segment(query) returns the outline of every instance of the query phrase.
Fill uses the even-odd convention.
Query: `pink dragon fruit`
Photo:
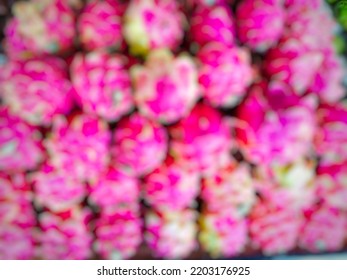
[[[93,0],[87,3],[79,17],[77,24],[77,29],[79,33],[80,40],[83,48],[90,51],[101,48],[114,48],[119,49],[123,43],[122,28],[121,23],[124,10],[122,3],[118,0],[107,0],[103,1]]]
[[[99,116],[108,121],[115,121],[131,110],[134,104],[131,89],[131,84],[130,77],[126,68],[127,58],[121,55],[110,55],[102,51],[99,51],[86,54],[77,54],[74,58],[71,65],[71,70],[72,82],[76,90],[78,100],[85,112]]]
[[[46,164],[41,169],[41,170],[33,174],[31,179],[34,183],[35,197],[35,201],[38,205],[43,206],[54,212],[61,212],[69,209],[75,205],[77,205],[82,202],[86,194],[86,189],[85,185],[78,180],[74,175],[62,170],[56,169],[51,166]]]
[[[185,19],[183,13],[180,12],[179,7],[176,1],[166,0],[131,0],[124,16],[124,21],[123,32],[125,39],[130,47],[130,51],[134,54],[146,55],[151,50],[161,48],[168,48],[174,51],[182,41],[184,33],[183,26]]]
[[[14,4],[12,9],[14,17],[8,24],[5,30],[6,38],[5,45],[5,49],[8,55],[13,58],[20,58],[24,59],[32,57],[35,55],[43,55],[63,52],[72,48],[74,43],[75,31],[75,14],[69,5],[68,1],[54,0],[47,0],[45,1],[21,1]]]
[[[323,205],[313,207],[305,212],[305,223],[301,231],[299,241],[298,243],[300,247],[314,253],[325,251],[329,251],[331,252],[340,250],[343,248],[346,234],[347,217],[345,213],[331,206],[323,204]]]
[[[33,195],[30,186],[27,181],[24,174],[19,173],[11,176],[0,173],[0,225],[4,224],[10,224],[18,226],[22,228],[30,228],[36,225],[36,222],[34,210],[32,206],[32,201]]]
[[[265,72],[271,79],[281,81],[290,85],[297,95],[303,95],[310,87],[313,83],[316,76],[323,62],[323,54],[319,51],[313,50],[306,46],[306,44],[299,39],[301,38],[289,37],[283,37],[275,48],[272,48],[267,54],[264,63]]]
[[[198,73],[192,59],[188,56],[181,55],[176,58],[172,55],[170,51],[166,49],[151,51],[144,66],[134,66],[131,70],[134,86],[134,97],[141,113],[146,116],[166,124],[170,124],[177,121],[188,114],[196,102],[199,96],[198,87]]]
[[[345,161],[347,157],[347,103],[341,103],[335,106],[327,105],[323,105],[318,108],[317,115],[318,121],[320,125],[317,133],[315,141],[316,151],[322,158],[322,162],[326,165],[333,164],[338,164]]]
[[[145,216],[146,230],[144,238],[152,253],[157,257],[169,259],[179,259],[188,257],[197,246],[196,237],[197,231],[197,227],[195,222],[197,215],[195,211],[188,209],[177,211],[166,211],[164,212],[148,211]]]
[[[45,145],[49,154],[49,163],[54,167],[68,173],[72,174],[81,181],[87,181],[92,182],[96,180],[103,171],[107,168],[109,161],[109,155],[108,151],[111,135],[107,124],[100,120],[91,116],[80,114],[73,117],[69,120],[61,116],[57,116],[54,120],[53,125],[53,131],[45,141]]]
[[[11,111],[33,125],[43,125],[47,126],[51,124],[53,117],[57,114],[63,114],[68,113],[72,106],[72,99],[73,91],[72,86],[68,79],[65,62],[58,58],[50,57],[28,60],[24,62],[18,61],[9,61],[3,68],[0,82],[1,96],[5,105],[8,105]]]
[[[237,116],[239,118],[236,131],[237,138],[239,146],[245,157],[250,161],[254,163],[268,164],[274,162],[285,165],[310,154],[312,147],[316,124],[314,116],[314,111],[316,107],[316,99],[312,96],[308,96],[298,101],[295,106],[276,110],[272,109],[267,101],[264,97],[264,85],[258,84],[253,87],[249,96],[238,108]]]
[[[345,89],[342,83],[344,75],[347,73],[344,67],[343,62],[337,54],[333,52],[325,54],[321,68],[318,71],[313,83],[310,88],[310,91],[317,93],[322,102],[326,103],[335,104],[345,95]]]
[[[302,43],[314,50],[324,51],[333,47],[331,42],[334,40],[335,31],[337,24],[329,7],[327,7],[325,1],[317,0],[310,1],[294,0],[286,0],[286,22],[288,27],[285,31],[285,36],[297,38]]]
[[[197,44],[200,48],[201,47],[208,43],[213,42],[218,42],[223,44],[227,46],[232,46],[235,42],[235,26],[231,12],[227,5],[219,4],[221,5],[209,6],[198,6],[190,19],[190,35],[192,42]]]
[[[219,212],[225,209],[234,209],[235,214],[239,217],[246,216],[249,212],[255,201],[256,195],[254,186],[250,171],[250,167],[246,164],[242,163],[238,164],[236,162],[232,162],[228,165],[220,169],[214,174],[205,177],[202,181],[202,188],[201,197],[205,203],[208,210],[213,212],[217,211]]]
[[[227,122],[218,111],[202,103],[195,106],[189,116],[170,128],[170,132],[172,139],[170,152],[174,159],[182,162],[182,165],[186,168],[194,172],[196,171],[200,172],[204,175],[210,174],[217,170],[219,167],[224,166],[230,161],[230,150],[232,145],[231,140],[231,135],[228,123]]]
[[[11,176],[0,173],[0,259],[10,260],[25,259],[33,259],[35,256],[35,245],[36,239],[34,227],[36,224],[36,220],[34,210],[31,203],[32,201],[32,194],[30,186],[26,180],[25,175],[20,173]]]
[[[281,196],[286,197],[288,201],[288,207],[294,208],[300,210],[306,209],[312,206],[316,201],[315,171],[316,165],[314,160],[298,159],[290,164],[285,165],[274,163],[270,165],[258,165],[255,170],[255,183],[258,193]]]
[[[155,209],[166,211],[183,209],[192,205],[198,194],[200,186],[199,175],[198,173],[193,173],[186,170],[176,161],[169,156],[164,163],[144,178],[144,183],[143,187],[145,200]]]
[[[28,229],[12,224],[4,224],[0,223],[0,260],[31,260],[35,258],[35,234],[33,229]]]
[[[237,218],[232,209],[225,208],[220,212],[203,212],[200,221],[201,231],[200,229],[199,239],[203,248],[214,258],[222,256],[227,257],[235,256],[243,252],[248,241],[247,221],[243,218]]]
[[[0,108],[0,170],[5,172],[10,173],[34,169],[43,159],[44,153],[40,141],[42,140],[42,136],[38,130],[24,122],[17,117],[9,113],[7,108],[1,107]]]
[[[299,211],[292,207],[288,207],[287,203],[288,199],[275,195],[274,197],[271,193],[271,196],[266,196],[257,202],[249,217],[250,221],[250,225],[249,227],[252,244],[255,248],[259,248],[265,255],[281,254],[289,251],[295,248],[299,234],[302,222],[302,218]]]
[[[39,219],[41,230],[40,237],[39,235],[40,246],[38,250],[39,257],[43,259],[63,260],[74,259],[81,260],[91,257],[92,236],[87,227],[88,220],[90,219],[90,214],[88,210],[76,207],[68,210],[66,212],[56,213],[45,212],[40,215]]]
[[[102,257],[106,259],[127,259],[134,256],[142,240],[142,222],[138,214],[132,210],[123,209],[115,212],[102,212],[101,217],[97,220],[95,234],[96,232],[96,239],[94,246],[95,251]]]
[[[347,210],[347,203],[346,205],[347,197],[347,162],[346,158],[344,163],[338,164],[326,165],[322,164],[318,166],[317,171],[316,185],[317,191],[317,196],[324,202],[338,209],[345,211]]]
[[[283,0],[245,0],[238,6],[236,14],[238,35],[241,42],[246,44],[253,50],[259,52],[264,52],[276,44],[282,35],[284,28],[286,15],[285,10],[282,4]]]
[[[199,73],[199,82],[202,87],[203,95],[209,103],[215,106],[228,107],[235,106],[246,93],[247,87],[251,84],[253,77],[250,54],[244,49],[235,47],[231,48],[225,45],[218,43],[208,44],[199,51],[197,56],[200,61],[201,65]]]
[[[89,200],[94,204],[101,207],[102,209],[119,206],[120,207],[124,205],[128,208],[133,208],[132,205],[137,206],[139,200],[140,194],[140,189],[138,180],[128,175],[121,170],[110,167],[106,173],[101,175],[95,183],[91,185]]]
[[[113,165],[133,175],[140,176],[150,173],[162,163],[166,156],[168,141],[168,136],[164,127],[154,121],[147,119],[138,113],[136,113],[131,115],[131,116],[120,121],[114,135],[114,144],[112,152],[114,158]]]

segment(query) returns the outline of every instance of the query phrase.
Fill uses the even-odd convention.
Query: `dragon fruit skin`
[[[87,227],[88,222],[90,218],[90,212],[86,208],[74,207],[64,212],[58,213],[45,212],[39,215],[39,220],[41,232],[39,236],[40,245],[38,249],[38,254],[40,258],[54,260],[82,260],[91,257],[92,236]]]
[[[269,50],[264,61],[264,68],[266,73],[271,79],[281,81],[290,85],[297,95],[303,95],[310,87],[313,83],[316,76],[323,62],[323,53],[317,50],[312,49],[305,45],[299,38],[291,37],[283,37],[277,46]]]
[[[255,201],[256,195],[250,171],[250,167],[246,164],[242,163],[239,164],[232,162],[225,167],[221,168],[214,174],[205,177],[202,181],[202,186],[201,197],[205,204],[208,211],[216,212],[216,211],[220,212],[224,209],[233,208],[236,216],[241,217],[246,216],[249,212]]]
[[[73,47],[75,34],[75,16],[74,12],[66,1],[54,0],[49,1],[31,1],[29,2],[21,1],[13,5],[14,18],[9,23],[5,29],[6,40],[5,41],[5,52],[12,58],[29,58],[37,55],[39,56],[43,55],[61,53],[71,49]]]
[[[316,253],[325,251],[326,252],[332,252],[340,250],[343,248],[346,234],[347,217],[345,213],[331,206],[323,204],[323,205],[313,207],[305,212],[305,222],[302,228],[298,244],[300,247],[311,252]]]
[[[54,212],[61,212],[69,209],[75,205],[77,205],[81,203],[85,197],[86,193],[86,186],[71,174],[54,168],[52,166],[45,164],[39,171],[34,173],[31,179],[34,184],[35,196],[35,203],[40,206],[43,206]]]
[[[89,198],[90,202],[96,205],[101,207],[103,209],[112,207],[126,205],[129,209],[133,205],[137,205],[140,197],[140,188],[139,181],[135,178],[131,176],[116,168],[110,167],[105,173],[101,175],[95,183],[91,185]]]
[[[0,173],[0,224],[2,225],[9,224],[18,226],[25,229],[29,229],[36,225],[36,222],[34,210],[32,204],[33,193],[25,175],[25,174],[18,173],[14,175],[7,175]]]
[[[26,123],[17,117],[9,113],[9,110],[4,107],[0,107],[0,170],[7,173],[16,173],[21,171],[34,169],[43,159],[44,154],[42,144],[41,146],[42,135],[36,128]]]
[[[126,57],[121,55],[110,55],[102,51],[95,51],[85,55],[79,54],[75,55],[71,65],[71,70],[72,82],[76,90],[78,100],[85,112],[91,114],[99,116],[108,121],[116,121],[121,117],[133,109],[134,101],[133,102],[130,77],[126,68],[128,61]]]
[[[21,227],[17,225],[9,224],[0,224],[0,260],[31,260],[35,258],[35,234],[33,229],[26,229]]]
[[[233,214],[233,210],[231,209],[224,208],[223,211],[217,212],[210,212],[202,213],[200,220],[201,231],[200,229],[199,239],[202,246],[212,257],[216,258],[221,256],[228,257],[235,256],[243,252],[248,241],[248,228],[247,230],[248,223],[246,219],[242,218],[238,218]]]
[[[250,94],[244,102],[238,107],[237,114],[239,122],[236,132],[239,146],[245,157],[251,162],[256,163],[268,164],[272,162],[277,162],[286,165],[300,158],[309,154],[312,148],[314,135],[316,128],[314,113],[316,106],[315,98],[309,96],[302,99],[294,106],[275,110],[271,108],[269,102],[265,99],[264,92],[264,88],[262,84],[252,87]]]
[[[181,210],[192,205],[199,192],[200,187],[199,174],[190,172],[186,170],[177,162],[172,158],[168,157],[163,164],[145,177],[143,187],[144,197],[149,204],[154,208],[158,210],[167,211],[173,210],[174,211]]]
[[[283,34],[286,16],[285,10],[282,4],[282,1],[276,0],[245,0],[238,6],[236,14],[237,24],[237,31],[240,41],[248,46],[253,50],[257,52],[264,52],[276,44],[282,35]]]
[[[52,132],[45,141],[45,145],[48,151],[49,157],[48,163],[56,168],[72,174],[82,182],[87,181],[91,182],[95,181],[102,172],[107,169],[109,161],[109,155],[108,150],[111,138],[111,134],[106,123],[92,116],[80,114],[74,116],[69,120],[62,116],[58,116],[54,119]]]
[[[2,92],[1,94],[4,104],[8,106],[11,112],[19,116],[31,124],[49,126],[52,122],[53,117],[57,114],[65,114],[69,112],[72,106],[73,89],[71,84],[68,79],[65,62],[59,58],[51,57],[37,59],[31,59],[23,62],[18,60],[9,61],[3,68],[1,75],[1,79],[0,88]]]
[[[33,259],[35,256],[36,232],[34,228],[36,225],[36,220],[34,210],[32,206],[32,192],[24,173],[18,173],[14,175],[7,175],[0,172],[0,260],[18,260]]]
[[[316,153],[322,157],[322,162],[326,165],[333,164],[337,164],[345,161],[347,157],[347,135],[346,131],[347,127],[347,104],[343,103],[338,104],[340,105],[322,105],[318,108],[317,115],[318,122],[320,125],[316,136],[315,143]]]
[[[206,44],[198,53],[197,56],[199,58],[201,65],[199,73],[199,83],[202,87],[203,91],[203,95],[208,102],[215,106],[228,107],[235,106],[246,93],[247,88],[251,83],[253,79],[253,72],[251,66],[251,59],[250,55],[245,49],[234,47],[230,48],[225,45],[217,43]]]
[[[131,75],[133,80],[135,100],[140,112],[144,115],[150,118],[165,124],[170,124],[177,121],[188,114],[196,102],[199,96],[198,85],[198,73],[193,61],[189,56],[181,55],[175,58],[167,49],[153,50],[148,56],[144,66],[137,65],[131,68]]]
[[[160,258],[171,259],[181,259],[187,257],[197,246],[196,238],[197,228],[195,221],[197,217],[197,214],[194,210],[188,209],[177,211],[171,211],[157,212],[153,210],[147,212],[145,216],[146,230],[144,238],[153,255]]]
[[[84,8],[78,19],[77,25],[77,29],[80,35],[80,40],[84,49],[91,51],[102,48],[114,48],[119,49],[122,45],[123,41],[122,28],[121,22],[125,7],[117,0],[98,1],[94,0],[87,3]]]
[[[158,123],[154,121],[147,119],[139,113],[134,113],[129,117],[121,120],[114,134],[114,144],[112,149],[113,161],[113,165],[129,174],[137,176],[145,175],[151,172],[161,164],[165,159],[168,146],[168,136],[165,128]]]
[[[191,41],[201,47],[208,43],[213,42],[218,42],[227,46],[233,46],[235,42],[235,24],[230,10],[228,6],[221,4],[222,5],[210,6],[212,7],[204,6],[198,6],[190,19],[190,33]]]
[[[196,171],[204,175],[210,174],[216,171],[218,168],[227,164],[230,158],[229,153],[232,146],[231,134],[228,122],[222,116],[220,112],[205,104],[201,103],[196,105],[188,116],[170,128],[170,134],[172,138],[170,150],[170,154],[177,160],[181,161],[183,166],[188,169],[195,172]]]
[[[254,171],[255,175],[255,183],[257,191],[263,194],[274,195],[287,198],[288,207],[299,210],[303,210],[312,206],[317,201],[316,193],[315,176],[316,162],[313,160],[300,159],[300,158],[290,164],[285,165],[273,163],[269,165],[258,165]]]
[[[174,50],[179,46],[183,38],[184,32],[183,27],[185,19],[184,15],[180,11],[176,1],[166,0],[131,0],[126,11],[124,16],[123,35],[130,48],[131,53],[138,55],[146,55],[151,50],[162,48],[166,48]]]
[[[282,196],[277,196],[277,194],[268,195],[266,195],[264,199],[259,199],[253,208],[249,217],[250,223],[249,229],[251,241],[253,246],[260,249],[264,255],[269,255],[280,254],[285,253],[295,248],[297,243],[302,222],[302,217],[299,211],[292,207],[288,207],[288,198]]]
[[[95,251],[102,257],[106,259],[127,259],[134,256],[142,240],[142,222],[137,211],[126,209],[122,209],[122,210],[102,212],[101,217],[97,220],[95,232],[96,234],[96,239],[94,246]]]
[[[345,96],[345,89],[342,83],[344,75],[347,73],[344,67],[343,62],[337,54],[333,52],[330,52],[325,55],[321,68],[318,71],[315,78],[313,83],[310,88],[310,91],[317,93],[320,99],[324,103],[335,104]]]
[[[337,164],[325,165],[322,163],[318,166],[317,171],[316,185],[317,193],[318,198],[325,203],[335,208],[339,209],[343,211],[347,211],[347,207],[346,203],[347,199],[347,161]]]

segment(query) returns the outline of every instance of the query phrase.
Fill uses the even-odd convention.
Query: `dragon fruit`
[[[310,154],[313,146],[313,140],[316,128],[314,113],[316,106],[315,98],[308,96],[298,101],[294,106],[273,110],[264,96],[264,85],[258,84],[252,88],[250,94],[247,98],[237,109],[238,122],[236,132],[238,144],[246,159],[256,164],[268,164],[272,162],[285,165]]]
[[[60,213],[43,212],[39,217],[41,232],[39,236],[40,246],[38,249],[38,256],[43,259],[62,260],[80,260],[89,258],[91,256],[92,236],[87,227],[88,222],[90,218],[90,214],[87,209],[75,207]]]
[[[61,53],[71,49],[73,47],[75,34],[75,16],[74,12],[67,1],[55,0],[47,0],[45,1],[20,1],[14,4],[12,9],[14,17],[8,24],[5,30],[6,39],[5,44],[5,49],[8,55],[13,58],[27,59],[37,55],[41,55]]]
[[[203,212],[200,218],[200,224],[201,228],[199,236],[199,239],[203,248],[214,258],[222,256],[227,257],[235,256],[243,252],[248,241],[248,232],[246,219],[242,218],[237,218],[231,209],[224,208],[221,212]]]
[[[332,41],[334,40],[335,32],[337,25],[331,12],[330,8],[327,7],[325,1],[318,0],[308,1],[287,0],[285,4],[286,14],[286,19],[287,27],[285,31],[285,36],[297,38],[302,43],[314,50],[324,51],[332,47]]]
[[[10,260],[31,259],[35,258],[35,248],[36,238],[34,226],[36,225],[36,220],[34,210],[32,206],[32,192],[24,174],[18,173],[11,176],[0,173],[0,259]]]
[[[124,5],[118,0],[107,0],[103,1],[93,0],[87,3],[79,17],[77,24],[77,29],[79,33],[80,40],[83,48],[90,51],[101,48],[114,48],[119,49],[123,43],[122,28],[121,22],[124,11]]]
[[[79,114],[74,116],[69,120],[62,116],[58,116],[54,119],[52,132],[44,142],[49,154],[49,164],[56,168],[72,174],[81,181],[87,181],[92,182],[96,180],[103,171],[107,168],[109,161],[109,155],[108,151],[111,135],[107,123],[88,115]]]
[[[160,50],[155,50],[150,53],[144,66],[135,66],[131,68],[131,74],[134,86],[134,97],[139,109],[142,114],[152,119],[157,120],[165,124],[170,124],[177,121],[188,114],[196,102],[199,96],[198,87],[198,73],[192,59],[188,56],[181,55],[176,58],[165,48]]]
[[[317,93],[321,101],[325,103],[335,104],[341,99],[345,96],[345,89],[342,83],[344,75],[347,73],[344,67],[343,62],[337,54],[333,52],[328,52],[324,57],[321,68],[319,69],[311,86],[310,91]]]
[[[145,55],[151,50],[161,48],[167,48],[174,50],[179,46],[183,38],[184,32],[183,27],[185,19],[184,15],[179,9],[178,3],[176,1],[166,0],[131,0],[125,13],[124,18],[123,32],[125,39],[129,46],[132,53],[135,54]]]
[[[188,209],[177,211],[166,211],[164,212],[148,211],[145,216],[146,230],[144,237],[146,242],[153,254],[157,257],[169,259],[178,259],[188,257],[197,246],[196,237],[197,231],[197,227],[195,222],[197,215],[195,211]]]
[[[86,193],[86,189],[83,183],[82,183],[72,174],[56,169],[51,166],[46,164],[41,169],[41,170],[33,174],[31,178],[34,184],[35,196],[35,203],[40,206],[43,206],[54,212],[61,212],[69,209],[75,205],[77,205],[82,202],[85,197]]]
[[[15,116],[9,113],[5,107],[0,107],[0,170],[9,173],[13,173],[21,171],[34,169],[43,159],[44,154],[43,149],[40,143],[42,136],[39,130],[29,125]]]
[[[33,229],[28,229],[17,225],[11,224],[4,224],[0,223],[0,260],[30,260],[34,259],[35,255],[35,234]]]
[[[343,248],[346,234],[347,217],[345,213],[331,206],[323,204],[323,205],[313,207],[305,212],[305,222],[301,231],[298,246],[311,252],[316,253],[324,251],[329,251],[331,252],[340,250]]]
[[[130,174],[137,176],[145,175],[151,172],[162,163],[166,156],[168,141],[168,136],[165,128],[156,122],[145,118],[140,113],[133,113],[130,117],[123,119],[119,122],[114,134],[114,144],[112,149],[113,161],[113,165]]]
[[[32,203],[33,194],[24,174],[19,173],[11,176],[0,173],[0,225],[10,224],[18,226],[22,228],[29,229],[36,225],[35,213],[33,208]]]
[[[95,251],[102,257],[106,259],[127,259],[134,256],[142,240],[142,222],[137,211],[124,209],[113,212],[102,212],[101,217],[97,220],[95,232],[96,234],[96,239],[94,246]]]
[[[282,4],[283,0],[245,0],[238,6],[236,14],[237,24],[237,31],[240,41],[248,46],[253,50],[259,52],[264,52],[276,44],[282,35],[283,34],[286,16],[285,10]]]
[[[130,77],[126,68],[128,62],[126,57],[121,55],[110,55],[102,51],[97,51],[86,54],[77,54],[74,58],[71,65],[71,70],[72,82],[76,90],[78,100],[84,111],[90,114],[97,115],[108,121],[115,121],[130,111],[133,107],[134,103],[132,94]]]
[[[255,201],[256,196],[255,189],[252,179],[249,166],[244,163],[237,164],[236,162],[232,162],[228,165],[220,169],[214,174],[205,177],[202,181],[202,186],[201,197],[205,204],[208,211],[219,212],[225,209],[234,209],[234,214],[238,217],[246,216],[249,212]]]
[[[258,165],[255,170],[255,179],[257,191],[263,193],[271,193],[280,196],[282,195],[288,198],[288,207],[294,208],[300,210],[310,208],[316,201],[316,196],[315,173],[316,164],[314,160],[299,159],[287,165],[273,163],[269,165]]]
[[[139,200],[140,194],[140,189],[138,180],[128,175],[122,171],[116,168],[110,167],[105,173],[101,175],[95,183],[91,185],[89,200],[94,204],[101,207],[101,209],[119,206],[120,207],[124,205],[128,208],[132,208],[132,205],[137,206]]]
[[[208,102],[215,106],[228,107],[235,106],[246,93],[247,87],[251,84],[253,77],[250,54],[245,49],[234,47],[231,48],[225,45],[218,43],[211,43],[202,48],[198,53],[197,56],[200,61],[201,65],[199,73],[199,82],[202,87],[203,95]]]
[[[227,5],[219,4],[221,5],[209,6],[198,6],[190,19],[190,32],[189,32],[192,42],[196,44],[201,47],[208,43],[213,42],[218,42],[227,46],[233,46],[235,42],[235,24],[232,16],[231,11]]]
[[[144,193],[144,197],[151,206],[156,209],[166,211],[183,209],[192,205],[198,194],[200,186],[199,174],[190,172],[181,167],[179,163],[169,156],[164,163],[144,178],[144,183],[143,187]]]
[[[307,45],[298,38],[292,37],[283,37],[275,48],[270,49],[266,56],[264,63],[265,72],[272,79],[284,82],[290,85],[297,95],[303,95],[310,87],[313,83],[316,76],[323,62],[323,53],[319,51],[310,49]]]
[[[320,106],[317,112],[317,116],[319,124],[320,125],[317,133],[315,141],[316,151],[322,158],[322,162],[326,165],[333,164],[338,164],[345,161],[347,157],[347,103],[341,103],[338,105],[324,105]]]
[[[184,167],[194,172],[197,171],[204,175],[210,174],[216,171],[219,167],[224,166],[229,162],[230,158],[229,154],[232,144],[229,126],[227,120],[223,118],[219,111],[212,108],[205,104],[201,103],[196,105],[188,116],[175,125],[170,128],[170,134],[172,138],[170,153],[175,159],[181,161]]]
[[[72,86],[68,79],[65,62],[59,58],[53,57],[47,57],[39,59],[32,59],[25,61],[10,61],[4,66],[0,76],[0,82],[1,96],[5,105],[9,107],[11,111],[33,125],[42,125],[49,126],[52,122],[53,117],[57,114],[65,114],[69,112],[72,106],[72,101],[73,91]]]
[[[252,211],[249,217],[250,221],[250,225],[249,228],[252,244],[255,248],[259,248],[265,255],[283,254],[295,248],[299,234],[302,221],[302,217],[299,210],[292,207],[288,207],[288,199],[284,197],[270,194],[270,196],[265,195],[263,199],[259,199]]]
[[[347,197],[347,161],[345,158],[345,162],[339,164],[325,165],[321,163],[317,169],[317,175],[316,182],[317,194],[318,198],[324,202],[338,209],[345,211],[347,211],[347,203],[346,205]]]

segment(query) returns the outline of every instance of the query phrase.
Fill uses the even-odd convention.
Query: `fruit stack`
[[[154,258],[180,259],[189,257],[195,251],[202,250],[212,257],[233,257],[256,251],[267,255],[284,254],[297,249],[313,252],[338,251],[347,244],[347,106],[344,100],[345,64],[333,45],[340,30],[324,0],[129,0],[32,0],[15,2],[4,32],[5,63],[0,62],[0,259],[126,259],[134,257],[144,245]]]

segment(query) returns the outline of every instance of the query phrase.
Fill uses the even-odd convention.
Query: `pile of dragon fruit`
[[[0,68],[0,259],[126,259],[134,257],[143,247],[155,258],[182,259],[201,249],[213,258],[241,256],[250,251],[270,255],[284,254],[299,250],[312,253],[340,251],[347,243],[347,105],[344,101],[345,89],[343,85],[345,67],[333,44],[338,27],[330,10],[323,0],[182,0],[90,0],[31,0],[14,3],[5,31],[4,47],[6,60]]]

